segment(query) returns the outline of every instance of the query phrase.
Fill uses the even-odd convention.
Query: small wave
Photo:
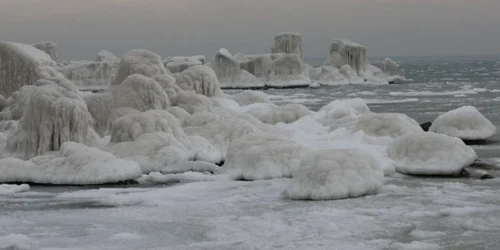
[[[478,94],[478,92],[473,90],[463,90],[461,91],[457,91],[439,92],[423,91],[419,92],[415,91],[409,92],[390,92],[389,95],[394,96],[403,96],[407,97],[424,96],[448,96],[465,95]]]
[[[392,100],[388,100],[370,99],[365,99],[365,102],[368,104],[386,104],[403,103],[417,102],[420,100],[417,98],[405,98],[407,99]]]

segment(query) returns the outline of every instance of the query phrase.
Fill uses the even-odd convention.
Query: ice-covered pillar
[[[335,67],[340,68],[345,65],[351,66],[358,74],[362,71],[364,71],[367,63],[367,47],[353,42],[348,40],[338,39],[334,39],[331,44],[329,48],[329,53],[324,65],[330,65]]]
[[[290,54],[294,53],[299,55],[301,59],[303,58],[302,45],[302,35],[299,33],[291,33],[287,32],[285,33],[280,33],[275,35],[275,43],[273,48],[272,49],[272,53],[285,53]]]

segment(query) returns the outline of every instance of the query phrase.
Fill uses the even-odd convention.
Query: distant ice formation
[[[275,35],[274,43],[274,47],[271,49],[272,53],[276,53],[297,54],[301,60],[303,58],[302,41],[303,39],[301,34],[299,33],[287,32],[282,32],[284,33],[279,33]]]
[[[334,39],[331,44],[329,48],[329,53],[324,65],[330,65],[339,68],[343,67],[344,65],[348,65],[358,74],[364,70],[367,63],[367,53],[368,49],[364,46],[345,39]]]
[[[170,57],[165,60],[165,65],[168,70],[172,73],[179,73],[193,66],[200,65],[204,65],[206,61],[206,60],[205,56],[199,55],[201,56],[181,57],[183,56]]]
[[[58,58],[57,50],[57,46],[55,43],[47,41],[42,41],[34,44],[32,46],[46,53],[50,56],[52,60],[56,61]]]
[[[305,87],[310,85],[310,80],[308,74],[308,70],[306,65],[302,63],[301,57],[297,54],[286,54],[272,61],[271,74],[269,81],[266,85],[270,87]]]
[[[241,69],[240,62],[236,59],[225,49],[220,49],[214,57],[208,62],[208,66],[212,68],[215,72],[219,81],[220,85],[224,88],[247,88],[264,87],[264,83],[246,70]]]
[[[170,73],[164,66],[162,58],[158,55],[148,50],[142,49],[136,49],[126,52],[121,59],[119,67],[115,77],[111,85],[118,85],[122,83],[129,75],[136,74],[140,74],[149,77],[153,77],[159,75],[164,75]]]

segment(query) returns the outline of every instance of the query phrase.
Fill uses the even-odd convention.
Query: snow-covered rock
[[[90,114],[84,101],[77,93],[68,90],[56,84],[49,84],[36,87],[36,88],[25,105],[19,128],[9,135],[7,147],[10,151],[23,158],[27,159],[44,153],[48,151],[57,151],[63,143],[70,141],[84,143],[91,143],[95,137],[95,133],[93,129],[94,120]]]
[[[41,79],[59,76],[58,72],[55,70],[56,64],[50,57],[48,54],[30,45],[8,42],[0,42],[0,87],[0,94],[7,98],[11,97],[11,94],[19,90],[23,85],[33,85],[37,80]]]
[[[170,106],[170,102],[166,93],[160,84],[152,78],[137,74],[132,74],[125,79],[120,85],[112,87],[110,91],[113,97],[113,108],[122,107],[127,107],[134,108],[141,111],[144,111],[152,109],[164,109]]]
[[[364,84],[365,82],[365,80],[358,75],[353,68],[349,65],[345,65],[341,67],[339,71],[345,78],[349,83],[356,84]]]
[[[468,166],[474,162],[477,158],[475,151],[471,147],[467,146],[460,139],[430,132],[420,132],[418,133],[408,134],[397,138],[390,144],[388,149],[390,157],[396,162],[396,170],[401,173],[407,174],[424,175],[456,175],[460,173],[464,167]]]
[[[83,90],[104,89],[108,88],[111,84],[115,76],[119,66],[118,62],[105,61],[100,62],[94,61],[78,61],[68,62],[64,64],[59,67],[60,72],[68,79],[76,85],[79,89]]]
[[[413,134],[418,133],[423,131],[421,127],[418,122],[404,114],[396,113],[367,113],[360,116],[358,121],[354,128],[354,132],[355,131],[363,130],[368,135],[381,137],[384,136],[395,138],[407,134]]]
[[[340,73],[338,69],[332,66],[327,65],[315,68],[311,66],[308,66],[309,72],[309,76],[311,80],[312,81],[316,82],[322,85],[342,85],[349,84],[349,81]]]
[[[170,57],[165,60],[165,65],[168,70],[172,73],[179,73],[191,67],[198,65],[204,65],[206,61],[206,60],[205,56],[195,56],[187,57],[177,56],[175,57]]]
[[[179,93],[181,93],[185,91],[177,84],[176,80],[173,76],[169,75],[159,75],[154,77],[155,81],[156,80],[166,93],[170,102],[171,105],[176,105]],[[198,84],[194,85],[195,86],[199,86]],[[189,88],[189,85],[185,86]]]
[[[342,127],[346,128],[350,128],[354,127],[357,123],[361,115],[371,113],[367,105],[363,99],[359,98],[355,98],[355,99],[337,100],[330,103],[321,108],[314,116],[315,120],[324,126],[329,127],[331,131]]]
[[[245,88],[264,87],[264,83],[253,75],[248,72],[240,68],[240,62],[233,57],[226,49],[222,48],[217,53],[214,57],[207,65],[212,68],[215,72],[220,84],[222,88]]]
[[[47,41],[43,41],[33,44],[32,46],[42,51],[43,51],[50,56],[51,59],[55,61],[58,59],[57,50],[57,46],[55,43]]]
[[[230,143],[225,163],[222,167],[222,171],[234,179],[239,180],[248,180],[271,179],[276,178],[291,177],[293,172],[300,168],[302,157],[306,155],[307,151],[295,142],[273,134],[261,133],[252,133],[234,140]]]
[[[212,101],[207,97],[203,95],[198,94],[189,92],[183,92],[178,95],[177,106],[185,110],[189,113],[192,114],[200,112],[209,111],[212,109],[213,105]]]
[[[282,33],[276,34],[274,40],[274,46],[272,49],[272,53],[282,53],[291,54],[289,53],[297,54],[301,60],[303,58],[302,45],[302,36],[300,33],[284,32]]]
[[[464,106],[440,115],[433,121],[432,125],[429,129],[429,131],[460,138],[466,140],[482,140],[490,138],[496,134],[496,127],[474,107],[470,106]]]
[[[149,77],[155,77],[153,76],[168,74],[169,72],[165,67],[163,63],[162,58],[158,55],[150,51],[143,49],[135,49],[125,53],[121,59],[119,68],[113,81],[112,85],[118,85],[122,83],[127,77],[133,74],[138,74],[143,75]]]
[[[308,108],[300,104],[288,104],[281,106],[268,106],[263,108],[250,110],[248,113],[254,116],[264,123],[270,124],[285,123],[290,123],[294,122],[302,117],[310,114],[312,112]]]
[[[219,81],[213,69],[207,66],[200,65],[191,67],[179,73],[173,75],[177,84],[181,89],[185,91],[189,91],[210,97],[213,96],[222,96],[222,92],[219,85]]]
[[[269,103],[270,101],[269,97],[264,92],[260,91],[249,90],[245,90],[229,97],[231,98],[237,102],[242,106],[244,106],[256,103]]]
[[[378,193],[384,181],[384,176],[380,166],[376,159],[360,150],[344,149],[318,151],[308,154],[302,162],[301,167],[293,173],[293,177],[284,193],[285,197],[296,200],[326,200],[352,198]]]
[[[324,65],[330,65],[339,68],[343,67],[344,65],[348,65],[358,74],[365,69],[365,65],[367,64],[367,47],[364,46],[345,39],[334,39],[329,47],[329,53]]]
[[[274,60],[272,64],[271,71],[271,75],[269,80],[266,84],[266,86],[273,87],[281,88],[286,87],[305,87],[309,86],[311,82],[308,76],[308,70],[306,65],[302,63],[301,57],[297,54],[286,54]]]

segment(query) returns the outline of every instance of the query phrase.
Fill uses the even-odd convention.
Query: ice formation
[[[382,63],[382,71],[388,75],[390,76],[398,74],[400,69],[400,65],[395,62],[391,59],[389,58],[385,58]]]
[[[151,109],[164,109],[170,106],[170,102],[166,93],[160,84],[153,79],[139,74],[132,74],[125,79],[120,85],[112,87],[110,91],[113,97],[113,103],[112,107],[116,108],[119,107],[130,107],[141,111],[145,111]]]
[[[290,123],[294,122],[302,117],[310,114],[310,110],[306,107],[300,104],[289,104],[281,106],[268,106],[263,108],[250,110],[248,113],[254,116],[264,123],[270,124],[285,123]]]
[[[396,113],[368,113],[360,116],[358,121],[355,127],[354,126],[354,131],[362,130],[367,134],[373,136],[386,136],[394,138],[407,134],[413,134],[418,133],[423,131],[421,127],[418,122],[404,114]]]
[[[175,174],[189,172],[205,172],[216,173],[218,172],[220,167],[212,163],[207,162],[203,161],[183,161],[178,163],[169,166],[161,170],[161,173],[166,174]]]
[[[233,57],[226,49],[220,49],[214,57],[214,58],[209,61],[207,65],[212,68],[215,72],[220,84],[224,88],[245,88],[264,87],[264,83],[253,75],[248,72],[240,68],[240,62]]]
[[[353,42],[348,40],[334,39],[331,44],[329,48],[329,53],[324,65],[330,65],[339,68],[343,67],[345,65],[349,65],[358,74],[364,70],[367,63],[367,47]]]
[[[241,180],[254,180],[280,178],[287,177],[291,177],[293,172],[300,168],[302,157],[307,154],[307,150],[291,140],[280,137],[272,134],[260,133],[253,133],[239,138],[232,141],[228,149],[226,160],[221,170],[234,179]]]
[[[177,106],[185,110],[189,113],[192,114],[200,112],[209,111],[210,111],[213,105],[210,99],[206,96],[193,93],[189,92],[183,92],[178,95]]]
[[[311,82],[308,76],[308,70],[306,65],[302,63],[301,58],[296,54],[286,54],[274,60],[272,64],[271,70],[271,74],[268,84],[267,82],[265,86],[282,88],[285,87],[302,87],[309,86]]]
[[[108,62],[116,64],[118,64],[120,63],[120,59],[114,55],[114,54],[109,51],[105,50],[101,50],[101,51],[97,53],[96,57],[96,61],[99,62]]]
[[[155,77],[153,76],[168,74],[169,72],[164,66],[162,58],[158,55],[150,51],[143,49],[136,49],[126,52],[121,59],[119,68],[113,81],[111,85],[118,85],[122,83],[127,77],[133,74],[140,74],[149,77]]]
[[[43,42],[38,42],[32,45],[34,47],[42,51],[43,51],[50,56],[51,59],[55,61],[58,59],[57,50],[57,46],[55,43],[47,41],[41,41]]]
[[[358,75],[350,65],[345,65],[341,67],[339,71],[349,82],[349,83],[356,84],[364,84],[365,82],[365,80]]]
[[[203,95],[210,97],[213,96],[221,96],[222,94],[217,76],[212,68],[206,66],[200,65],[191,67],[181,72],[182,73],[173,74],[177,85],[184,91],[191,91]]]
[[[58,76],[58,72],[55,70],[56,64],[50,57],[48,54],[30,45],[8,42],[0,42],[0,87],[0,94],[7,98],[8,98],[15,92],[25,85],[32,85],[40,79],[48,78]]]
[[[95,135],[93,128],[94,120],[88,111],[84,100],[76,93],[68,90],[56,84],[50,84],[37,87],[31,95],[25,106],[23,114],[20,123],[20,127],[14,132],[9,135],[7,148],[12,152],[20,154],[19,156],[27,159],[44,153],[48,151],[57,151],[63,143],[71,141],[83,143],[91,143]]]
[[[314,116],[315,120],[324,126],[330,128],[330,130],[334,130],[338,128],[350,128],[354,127],[357,123],[361,115],[366,114],[371,112],[364,100],[359,98],[355,98],[355,99],[337,100],[330,103],[321,108]]]
[[[302,35],[298,33],[284,32],[285,33],[280,33],[275,35],[274,42],[274,46],[272,49],[272,53],[284,53],[289,54],[293,53],[298,55],[301,60],[303,58],[302,45]]]
[[[165,60],[165,65],[168,70],[172,73],[179,73],[191,67],[198,65],[204,65],[206,61],[206,60],[205,56],[200,56],[182,57],[178,56],[180,57],[170,57]]]
[[[181,87],[178,86],[174,77],[170,75],[159,75],[154,77],[155,81],[156,80],[166,93],[168,97],[169,101],[171,105],[176,105],[179,93],[184,92]]]
[[[474,162],[477,158],[475,151],[470,147],[465,145],[464,142],[457,138],[431,132],[420,132],[402,136],[398,138],[389,145],[389,155],[396,163],[396,170],[401,173],[419,175],[456,175],[460,173],[464,167],[468,166]]]
[[[0,120],[19,120],[22,116],[25,106],[29,100],[32,94],[36,91],[37,87],[33,85],[27,85],[21,87],[18,91],[14,92],[6,101],[4,109],[0,113]]]
[[[268,96],[264,93],[260,91],[246,90],[243,91],[229,97],[236,101],[242,106],[248,105],[256,103],[269,103],[270,101]]]
[[[240,68],[248,72],[265,82],[269,79],[270,76],[273,59],[272,60],[271,55],[267,54],[268,55],[248,55],[247,58],[249,58],[245,61],[240,62]]]
[[[482,140],[490,138],[496,134],[496,127],[474,107],[470,106],[464,106],[440,115],[433,121],[429,131],[460,138],[466,140]]]
[[[108,88],[111,84],[115,76],[118,69],[119,63],[114,61],[103,60],[105,61],[78,61],[66,62],[59,66],[60,72],[68,79],[75,84],[78,88],[83,90],[104,89]]]
[[[189,136],[189,138],[191,142],[193,151],[194,151],[194,159],[197,161],[203,161],[213,163],[219,163],[223,161],[222,153],[206,139],[200,136]]]
[[[55,155],[44,155],[38,156],[28,161],[24,161],[16,158],[6,158],[0,160],[0,182],[25,182],[45,184],[59,184],[84,185],[93,184],[114,183],[138,178],[141,174],[140,168],[137,163],[130,161],[119,159],[107,152],[102,151],[96,148],[72,142],[65,142],[60,149]]]
[[[338,69],[334,67],[329,65],[319,67],[315,68],[311,66],[308,66],[309,72],[309,76],[311,80],[311,81],[316,82],[322,85],[343,85],[351,83],[345,78],[345,76],[340,73]]]
[[[284,193],[287,198],[297,200],[326,200],[352,198],[378,193],[384,182],[384,176],[377,160],[370,155],[358,150],[344,149],[336,149],[334,150],[324,150],[311,153],[303,160],[300,168],[293,173],[293,177]]]
[[[6,107],[8,106],[7,100],[0,94],[0,112]]]
[[[17,193],[25,192],[30,190],[30,186],[28,184],[14,185],[4,184],[0,184],[0,195],[11,195]]]

